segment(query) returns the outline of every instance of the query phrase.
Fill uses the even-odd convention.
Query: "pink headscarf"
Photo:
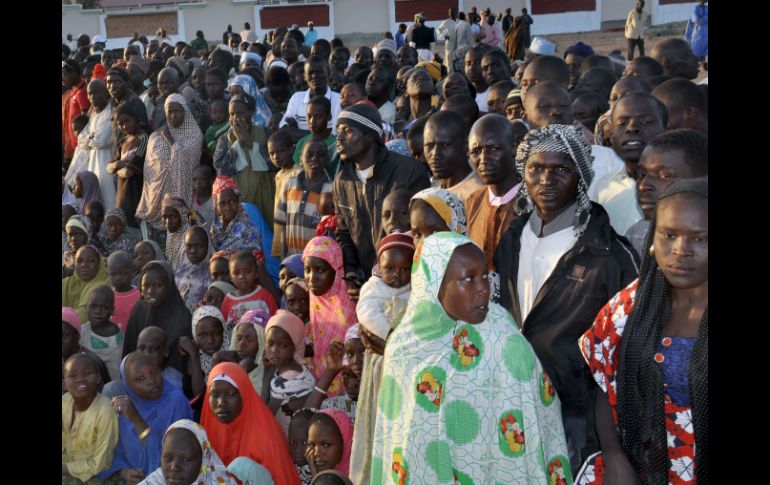
[[[325,414],[333,419],[337,426],[342,437],[343,447],[342,459],[335,469],[347,476],[349,475],[351,449],[353,433],[353,425],[350,418],[344,410],[336,408],[326,408],[317,412],[321,414]]]
[[[303,322],[295,315],[287,310],[279,309],[274,316],[270,318],[265,329],[265,335],[271,327],[278,327],[285,331],[290,337],[295,347],[294,357],[295,361],[301,365],[305,365],[305,330]]]
[[[348,288],[343,278],[343,258],[341,248],[335,240],[325,236],[318,236],[309,241],[303,252],[302,259],[310,257],[317,257],[327,262],[335,272],[335,280],[330,289],[325,295],[317,296],[310,291],[310,323],[307,328],[307,334],[313,343],[314,353],[310,370],[318,381],[325,370],[325,356],[332,343],[336,341],[343,343],[348,329],[357,322],[356,305],[349,297],[347,292]],[[329,397],[341,394],[344,389],[341,372],[332,382],[327,392]]]
[[[70,307],[62,307],[62,321],[65,322],[75,329],[80,334],[81,325],[81,321],[78,315],[74,309]]]

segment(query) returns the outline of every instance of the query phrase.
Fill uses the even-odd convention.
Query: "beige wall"
[[[206,39],[211,42],[221,42],[221,37],[228,24],[232,25],[234,33],[242,31],[244,22],[249,22],[255,29],[254,4],[233,4],[231,0],[208,0],[205,7],[186,6],[180,7],[184,17],[184,41],[189,42],[195,39],[196,30],[202,30]]]
[[[333,2],[335,34],[365,33],[380,32],[384,33],[390,29],[390,1],[378,0],[337,0]]]
[[[627,18],[628,12],[636,6],[636,0],[602,0],[602,22],[622,20],[623,22]],[[648,2],[645,9],[648,13],[651,11],[650,6],[651,2]]]
[[[95,35],[100,33],[100,20],[101,10],[87,11],[82,11],[79,5],[75,6],[66,6],[62,5],[62,36],[66,38],[66,34],[71,33],[75,39],[80,34],[87,34],[91,38]]]

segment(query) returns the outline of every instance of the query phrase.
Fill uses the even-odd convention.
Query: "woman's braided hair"
[[[663,328],[670,316],[672,300],[672,287],[659,269],[655,258],[649,251],[654,239],[656,220],[654,215],[643,249],[641,267],[634,306],[628,318],[620,345],[618,369],[618,426],[623,449],[644,484],[668,483],[669,462],[664,412],[663,379],[659,365],[654,361]],[[708,306],[706,306],[699,328],[696,342],[691,356],[688,374],[696,447],[695,467],[698,483],[708,483]],[[661,193],[658,202],[669,197],[677,196],[708,203],[708,182],[702,178],[675,182]]]

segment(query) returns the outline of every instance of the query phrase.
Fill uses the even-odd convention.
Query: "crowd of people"
[[[684,38],[667,38],[632,60],[600,54],[581,41],[555,54],[556,46],[529,34],[532,17],[471,11],[451,15],[434,31],[419,14],[413,26],[351,51],[340,39],[324,40],[313,29],[279,28],[260,40],[247,22],[239,34],[229,26],[220,41],[171,42],[162,28],[153,40],[137,34],[124,49],[106,49],[105,38],[83,35],[62,47],[62,484],[431,484],[435,483],[708,484],[708,84],[695,84],[701,60]]]

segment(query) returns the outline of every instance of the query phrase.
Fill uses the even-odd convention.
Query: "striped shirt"
[[[275,232],[283,231],[285,245],[282,252],[282,258],[295,254],[301,254],[308,242],[315,237],[316,227],[322,218],[318,211],[318,206],[321,193],[332,193],[332,181],[324,175],[320,180],[309,185],[304,170],[287,180],[275,211]]]

